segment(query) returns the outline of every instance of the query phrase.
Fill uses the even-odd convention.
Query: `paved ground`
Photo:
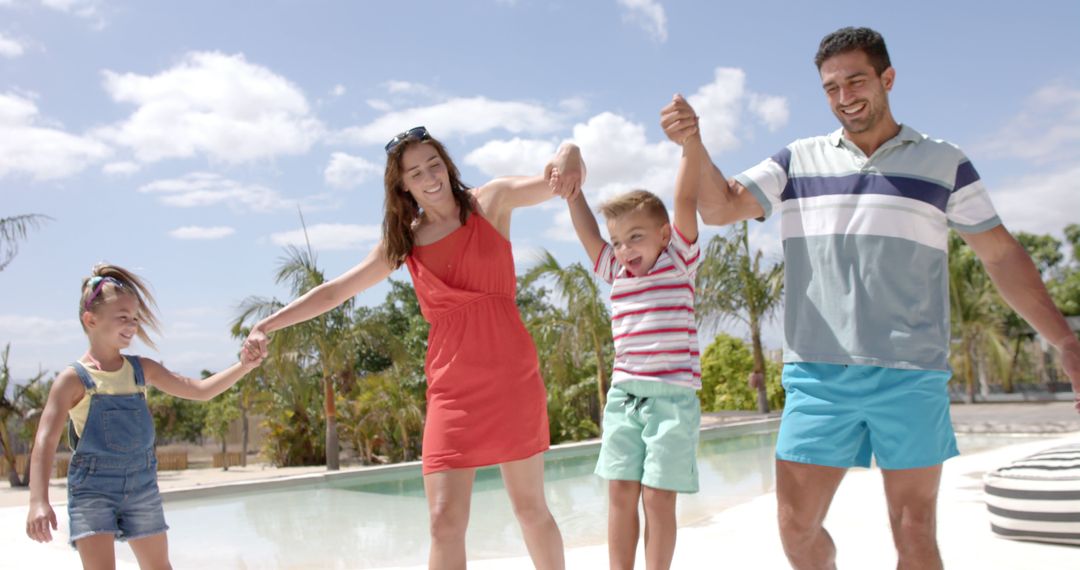
[[[951,570],[981,570],[1080,569],[1080,547],[1012,541],[998,538],[990,532],[986,508],[983,502],[981,480],[984,473],[1012,460],[1052,446],[1080,442],[1080,432],[954,458],[945,464],[939,501],[938,536],[945,567]],[[771,493],[719,513],[703,525],[680,529],[673,568],[695,570],[700,568],[778,570],[789,568],[782,551],[776,527],[776,496]],[[896,559],[888,524],[880,470],[851,470],[842,484],[826,522],[838,548],[837,566],[842,569],[883,570],[896,568]],[[570,549],[567,553],[567,569],[598,569],[607,567],[606,545]],[[475,561],[469,564],[472,570],[519,570],[533,567],[526,558]],[[639,548],[638,561],[643,555]]]
[[[1071,401],[1053,402],[959,404],[954,404],[951,409],[954,426],[958,432],[973,433],[983,432],[1002,433],[1064,433],[1080,431],[1080,414],[1075,409]]]
[[[1008,541],[995,538],[989,533],[979,482],[983,473],[1016,458],[1065,441],[1080,441],[1080,417],[1068,402],[953,405],[952,413],[957,432],[1040,433],[1045,437],[996,450],[959,457],[947,462],[943,477],[939,526],[943,552],[949,568],[1007,569],[1020,568],[1080,568],[1080,549]],[[770,494],[722,512],[705,525],[681,529],[674,568],[699,568],[706,559],[724,568],[786,568],[775,531],[775,495]],[[839,545],[841,568],[895,568],[895,559],[890,539],[878,470],[854,470],[847,476],[828,520]],[[75,554],[59,545],[39,546],[23,535],[28,491],[0,486],[0,560],[14,568],[55,568],[78,566]],[[273,469],[262,464],[228,470],[204,469],[160,473],[162,491],[235,484],[325,472],[323,467]],[[569,550],[568,568],[605,568],[607,551],[602,545]],[[703,417],[703,428],[761,417],[755,414],[723,413]],[[530,568],[527,559],[478,561],[469,567],[481,569]],[[53,480],[50,485],[54,508],[65,499],[64,480]],[[717,543],[740,546],[718,551]]]

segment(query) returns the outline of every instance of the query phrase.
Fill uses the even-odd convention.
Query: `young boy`
[[[605,243],[582,192],[568,200],[575,231],[593,263],[595,274],[611,284],[612,326],[615,349],[614,372],[604,411],[602,447],[595,473],[609,480],[609,552],[611,569],[633,569],[639,530],[637,501],[644,502],[646,566],[651,570],[670,568],[676,537],[676,492],[695,493],[698,489],[696,457],[701,411],[696,391],[700,388],[700,362],[693,307],[695,274],[701,258],[697,242],[696,181],[685,176],[686,162],[684,158],[676,184],[674,226],[670,222],[666,208],[657,196],[643,190],[630,191],[601,205],[612,244]]]

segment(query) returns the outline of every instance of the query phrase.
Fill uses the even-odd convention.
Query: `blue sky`
[[[1080,220],[1080,133],[1080,4],[1063,0],[990,5],[984,2],[702,2],[653,0],[393,2],[139,2],[112,0],[0,0],[0,216],[40,212],[56,219],[30,234],[15,261],[0,274],[0,343],[12,342],[12,371],[21,379],[43,368],[54,372],[81,354],[86,344],[77,321],[78,284],[95,262],[106,260],[137,271],[154,286],[165,327],[157,352],[134,348],[188,375],[230,363],[238,346],[226,330],[245,295],[289,295],[272,280],[283,245],[297,241],[301,205],[322,267],[332,277],[361,260],[377,238],[382,204],[383,142],[401,130],[423,123],[448,145],[467,182],[476,185],[498,175],[537,173],[559,142],[572,138],[581,146],[590,171],[586,189],[593,201],[631,187],[645,187],[669,198],[679,153],[658,127],[658,112],[675,91],[689,95],[703,119],[703,133],[716,161],[729,175],[758,162],[794,139],[836,129],[811,60],[821,36],[843,25],[868,25],[884,33],[898,76],[890,103],[898,120],[963,147],[986,181],[1002,217],[1010,229],[1059,234],[1064,224]],[[519,269],[542,247],[567,262],[584,260],[560,201],[516,213],[512,233]],[[778,227],[772,221],[754,227],[755,244],[776,258],[780,253]],[[387,291],[382,285],[360,295],[359,303],[379,304]],[[779,345],[775,323],[766,338]]]

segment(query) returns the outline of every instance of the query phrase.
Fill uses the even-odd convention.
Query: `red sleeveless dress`
[[[422,448],[423,474],[451,469],[491,465],[528,458],[547,449],[550,443],[545,390],[533,341],[522,321],[515,302],[516,282],[511,245],[483,216],[473,212],[464,225],[432,245],[414,246],[406,260],[424,318],[431,324],[425,368],[427,379],[427,409]]]

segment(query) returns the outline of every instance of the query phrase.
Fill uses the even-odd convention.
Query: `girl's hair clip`
[[[100,294],[106,282],[110,282],[119,287],[123,287],[122,283],[116,279],[110,276],[93,276],[88,282],[88,286],[93,288],[93,291],[84,303],[84,310],[89,311],[93,300]]]

